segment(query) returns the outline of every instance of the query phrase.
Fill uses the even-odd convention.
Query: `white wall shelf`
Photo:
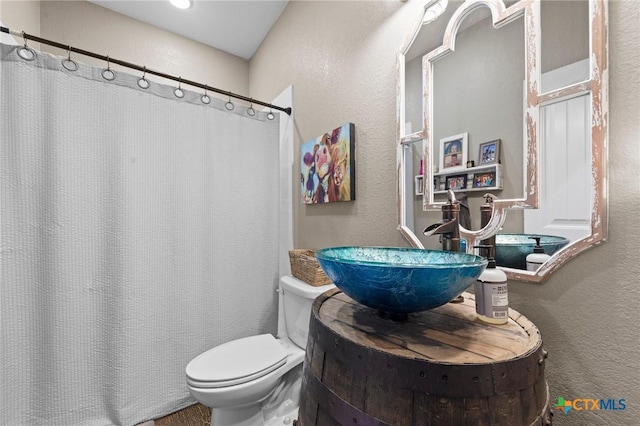
[[[424,194],[424,182],[423,175],[418,175],[414,177],[414,184],[415,194],[416,196],[420,196]]]
[[[476,192],[499,191],[503,189],[503,176],[501,164],[491,164],[480,166],[450,170],[442,172],[434,173],[435,185],[434,195],[447,193],[446,185],[448,177],[461,177],[463,180],[461,188],[454,189],[454,192]],[[423,195],[424,185],[424,179],[421,174],[415,177],[415,195]]]

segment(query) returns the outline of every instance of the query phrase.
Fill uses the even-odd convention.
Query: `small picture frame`
[[[446,190],[462,190],[467,188],[467,174],[461,174],[459,175],[446,176],[445,187]]]
[[[501,139],[491,141],[480,144],[479,160],[478,164],[481,165],[491,164],[495,164],[499,163],[500,155],[500,145]]]
[[[496,171],[490,172],[481,172],[473,174],[473,188],[486,188],[496,186]]]
[[[467,148],[468,142],[468,132],[440,139],[439,162],[440,171],[462,169],[466,168],[466,164],[468,159],[468,152]]]

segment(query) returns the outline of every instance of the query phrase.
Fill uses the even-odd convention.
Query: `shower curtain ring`
[[[205,85],[204,88],[204,94],[201,96],[201,100],[203,104],[209,104],[211,101],[210,97],[207,94],[207,85]]]
[[[230,111],[234,109],[235,106],[231,100],[231,93],[227,91],[228,99],[227,103],[225,103],[225,108]]]
[[[30,61],[34,60],[36,58],[36,54],[35,51],[27,46],[27,39],[26,34],[23,30],[22,33],[22,37],[24,42],[24,46],[20,47],[17,49],[17,53],[21,58],[25,60]]]
[[[268,120],[274,120],[275,116],[272,111],[270,107],[269,114],[268,112],[267,116],[266,116]]]
[[[75,71],[79,69],[78,65],[75,61],[71,59],[70,55],[71,51],[71,46],[67,46],[68,56],[66,57],[68,58],[61,61],[63,67],[69,71]]]
[[[139,79],[137,83],[139,87],[144,89],[148,89],[150,85],[147,79],[145,78],[146,74],[146,66],[144,66],[143,69],[143,76]]]
[[[181,88],[181,77],[180,76],[178,80],[179,82],[178,88],[174,89],[174,95],[178,98],[183,98],[185,94]]]
[[[255,116],[256,112],[254,108],[253,107],[253,100],[254,99],[250,98],[251,103],[250,104],[246,111],[249,116]]]
[[[110,69],[110,60],[109,56],[106,57],[107,63],[107,68],[102,71],[102,77],[106,80],[111,81],[115,79],[115,75]]]

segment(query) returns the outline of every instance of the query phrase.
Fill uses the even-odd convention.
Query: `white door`
[[[535,210],[524,210],[524,232],[530,234],[539,234],[563,236],[573,241],[589,235],[591,230],[590,217],[590,208],[592,200],[591,181],[591,129],[590,93],[547,105],[540,109],[540,207]],[[579,82],[588,71],[588,62],[584,61],[543,75],[543,90],[548,90],[565,86],[575,81],[567,81],[566,75]]]

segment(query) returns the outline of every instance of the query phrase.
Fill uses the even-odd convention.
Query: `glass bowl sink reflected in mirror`
[[[569,243],[569,239],[559,236],[555,236],[535,234],[496,234],[495,250],[496,264],[500,266],[518,269],[526,270],[526,256],[532,253],[536,243],[532,237],[541,237],[540,244],[543,248],[546,254],[551,255]]]
[[[487,265],[487,261],[482,257],[464,253],[410,248],[386,247],[334,247],[317,250],[316,255],[321,267],[334,284],[348,296],[366,306],[389,314],[406,314],[434,308],[449,302],[474,283]]]

